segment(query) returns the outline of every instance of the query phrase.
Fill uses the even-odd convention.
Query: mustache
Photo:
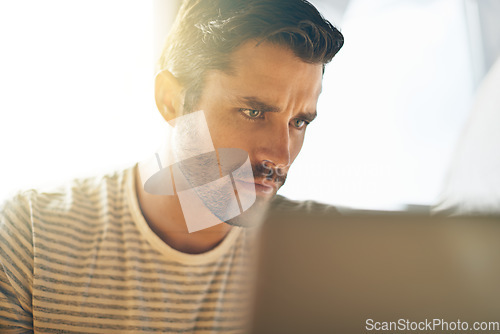
[[[254,173],[254,178],[258,179],[263,177],[274,182],[278,184],[284,184],[286,180],[287,174],[284,169],[280,168],[272,167],[264,163],[257,164],[252,164],[252,169]]]
[[[178,163],[180,168],[192,188],[220,178],[221,166],[223,175],[230,173],[234,176],[232,177],[249,180],[252,176],[255,180],[263,178],[276,184],[281,186],[285,183],[287,176],[287,169],[278,167],[271,162],[265,160],[257,163],[251,161],[246,154],[234,149],[224,149],[218,153],[224,157],[222,165],[215,153],[211,152],[183,160]],[[249,159],[245,163],[245,158]]]

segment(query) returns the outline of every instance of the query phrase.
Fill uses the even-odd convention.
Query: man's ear
[[[182,115],[182,104],[184,97],[184,91],[182,86],[175,76],[167,70],[163,70],[156,75],[155,82],[155,99],[158,110],[166,121],[169,122]]]

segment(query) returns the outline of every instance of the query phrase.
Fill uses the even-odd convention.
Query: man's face
[[[195,109],[204,111],[211,137],[215,148],[240,148],[248,152],[254,173],[254,180],[235,179],[243,189],[255,189],[257,196],[262,199],[271,198],[283,184],[290,166],[297,156],[302,146],[307,125],[316,116],[316,105],[321,90],[322,72],[322,65],[306,63],[294,55],[292,51],[284,47],[266,43],[255,46],[256,41],[249,41],[236,50],[231,57],[232,70],[230,74],[220,71],[209,71],[206,76],[202,95]]]

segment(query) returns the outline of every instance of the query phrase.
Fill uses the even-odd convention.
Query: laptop
[[[250,333],[406,333],[410,332],[427,333],[487,332],[486,325],[492,333],[500,331],[500,245],[500,217],[483,216],[450,218],[423,214],[397,213],[339,215],[331,213],[313,215],[303,212],[281,213],[270,216],[263,226],[260,242],[256,292],[251,321]]]

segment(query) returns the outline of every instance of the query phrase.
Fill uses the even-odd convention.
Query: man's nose
[[[274,168],[285,169],[289,167],[290,163],[290,136],[288,122],[285,126],[275,127],[269,131],[265,141],[262,143],[261,154],[260,159],[267,162],[268,164],[272,164]]]

